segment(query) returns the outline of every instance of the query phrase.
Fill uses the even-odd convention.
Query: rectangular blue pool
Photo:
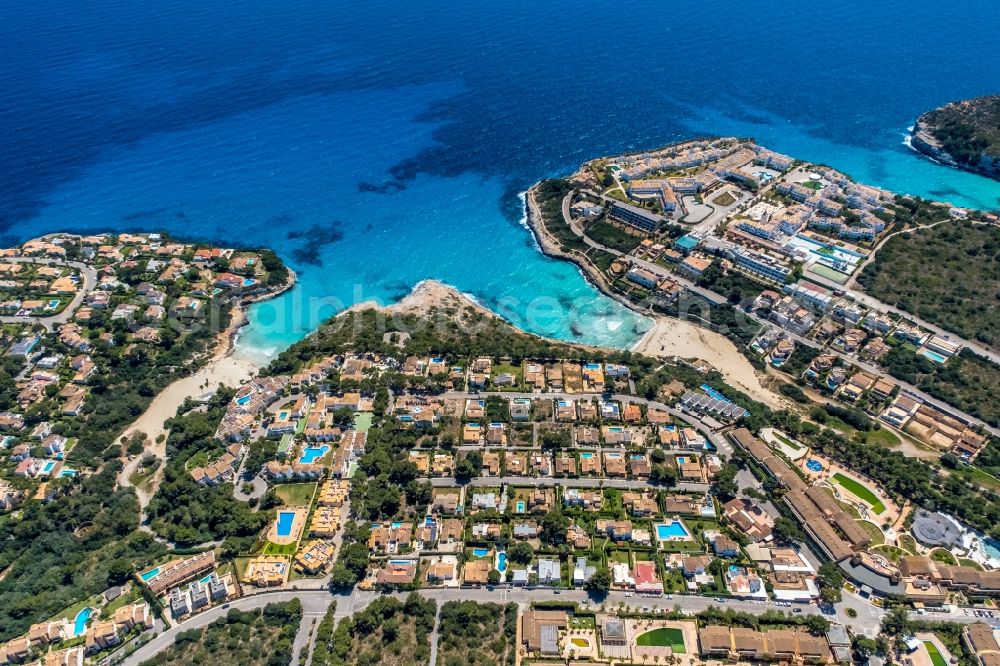
[[[158,567],[153,569],[152,569],[141,574],[140,577],[144,582],[147,582],[158,575],[160,572],[160,568]]]
[[[281,511],[278,515],[276,529],[276,533],[278,536],[285,537],[290,536],[295,516],[295,512],[289,511]]]
[[[675,539],[685,539],[689,538],[689,534],[686,528],[680,521],[675,520],[670,523],[661,523],[656,525],[656,533],[659,540],[664,541]]]

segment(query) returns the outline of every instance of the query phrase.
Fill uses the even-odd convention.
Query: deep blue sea
[[[169,230],[184,237],[273,246],[300,272],[300,286],[277,302],[256,307],[240,342],[243,355],[264,358],[299,338],[336,310],[361,300],[393,301],[425,277],[447,281],[530,331],[624,347],[650,324],[596,293],[572,266],[543,258],[522,223],[521,192],[540,177],[569,173],[586,158],[704,135],[750,135],[774,149],[839,168],[861,181],[970,206],[1000,208],[1000,183],[935,165],[911,152],[902,142],[907,128],[921,112],[950,100],[1000,91],[1000,12],[988,1],[858,3],[843,1],[696,2],[464,1],[328,2],[297,0],[115,2],[37,0],[2,3],[0,26],[0,232],[8,242],[58,230]]]

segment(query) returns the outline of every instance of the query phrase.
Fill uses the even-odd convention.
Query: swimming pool
[[[282,421],[284,421],[288,420],[289,413],[286,411],[280,411],[278,415],[278,419]]]
[[[142,581],[147,582],[151,579],[157,576],[160,572],[160,567],[155,568],[141,574],[140,577]]]
[[[679,539],[686,539],[690,536],[688,531],[684,525],[679,520],[675,520],[669,523],[660,523],[656,525],[656,533],[659,540],[664,541]]]
[[[614,433],[621,433],[623,430],[623,428],[619,426],[609,426],[608,431]]]
[[[86,625],[93,612],[92,608],[87,607],[78,612],[74,620],[74,638],[81,636],[86,632]]]
[[[245,278],[242,283],[243,287],[248,287],[254,285],[257,281],[253,279],[249,278]]]
[[[686,463],[686,458],[681,456],[676,457],[676,462],[678,465],[682,465]]]
[[[252,394],[248,394],[236,399],[236,403],[240,405],[244,405],[248,403],[252,398]]]
[[[435,521],[433,517],[431,516],[426,516],[425,519],[425,525],[427,526],[431,526],[435,525]]]
[[[852,270],[864,256],[844,247],[822,243],[806,236],[797,234],[789,240],[789,244],[795,249],[801,249],[813,254],[822,259],[832,259],[837,262]]]
[[[406,566],[411,564],[413,562],[410,560],[391,560],[388,562],[392,565],[401,566]]]
[[[497,560],[497,570],[501,573],[505,573],[507,566],[507,558],[505,552],[499,552]]]
[[[824,468],[821,462],[815,459],[809,459],[806,463],[806,467],[813,472],[821,472]]]
[[[59,472],[58,477],[63,478],[71,477],[75,477],[77,473],[77,469],[64,468]]]
[[[318,459],[323,457],[330,449],[326,444],[318,447],[306,447],[303,451],[303,453],[299,460],[299,464],[313,464]]]
[[[52,470],[56,464],[56,461],[50,460],[46,461],[41,471],[42,474],[49,474]]]
[[[199,580],[199,583],[205,584],[211,581],[213,576],[214,575],[210,573]]]
[[[489,552],[488,548],[474,548],[472,552],[474,557],[481,558],[488,556]]]
[[[289,511],[281,511],[278,515],[276,527],[276,532],[277,536],[284,537],[290,536],[295,517],[295,512]]]
[[[516,512],[521,513],[525,512],[526,505],[524,501],[517,501],[516,504]]]
[[[1000,560],[1000,540],[988,539],[982,539],[982,546],[987,555],[992,559],[996,559]]]
[[[580,454],[580,458],[583,459],[590,459],[595,455],[591,452],[581,452]]]
[[[925,348],[919,350],[919,354],[938,364],[942,364],[946,362],[948,358],[943,355]]]
[[[596,370],[600,369],[600,364],[594,363],[589,363],[584,366],[584,367],[589,370]]]

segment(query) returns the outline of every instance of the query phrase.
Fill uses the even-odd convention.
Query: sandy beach
[[[658,357],[676,357],[701,360],[721,372],[730,384],[746,393],[751,397],[774,408],[781,408],[787,401],[772,391],[763,386],[754,368],[731,341],[724,336],[685,320],[660,316],[651,316],[656,324],[641,340],[632,347],[632,351]],[[632,302],[618,294],[608,285],[605,277],[589,260],[562,251],[557,241],[549,235],[541,221],[542,217],[532,189],[525,195],[528,208],[527,222],[543,252],[551,256],[571,261],[582,269],[586,278],[599,290],[632,309],[636,309]]]
[[[763,386],[754,368],[729,339],[722,335],[683,320],[664,317],[657,317],[653,328],[633,347],[632,351],[658,357],[679,357],[687,359],[698,359],[719,370],[729,384],[744,392],[754,399],[776,408],[781,408],[786,401],[777,394]]]
[[[165,442],[167,431],[164,426],[166,420],[176,415],[178,409],[188,397],[194,398],[213,393],[221,386],[237,386],[253,377],[260,368],[249,360],[233,357],[235,338],[240,328],[246,324],[246,304],[241,303],[234,306],[229,326],[217,334],[210,359],[206,364],[193,374],[174,381],[156,395],[147,408],[123,433],[118,440],[121,444],[138,432],[146,437],[145,453],[128,462],[118,476],[119,486],[131,487],[130,477],[137,470],[142,458],[151,454],[162,462],[150,482],[144,488],[136,487],[141,509],[145,509],[161,479],[166,456]]]

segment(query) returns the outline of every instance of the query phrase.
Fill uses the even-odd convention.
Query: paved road
[[[292,645],[292,656],[290,664],[300,664],[300,656],[305,649],[307,655],[311,655],[311,647],[313,643],[314,628],[322,619],[330,605],[334,600],[332,595],[326,594],[326,604],[321,604],[319,599],[314,603],[307,605],[303,601],[303,616]]]
[[[443,603],[438,603],[435,616],[434,627],[429,638],[430,638],[430,649],[429,666],[435,666],[437,662],[437,658],[439,638],[439,627],[442,607]]]
[[[91,265],[80,262],[30,257],[12,257],[5,260],[9,262],[41,264],[75,268],[80,274],[82,283],[70,303],[60,313],[50,316],[0,316],[0,323],[18,323],[39,324],[43,326],[49,331],[69,321],[83,300],[97,285],[97,272]]]
[[[260,499],[265,493],[267,489],[267,483],[259,473],[248,481],[254,487],[250,493],[243,493],[243,485],[248,482],[243,479],[244,469],[246,461],[249,456],[244,456],[236,473],[234,483],[234,498],[240,501],[246,502],[253,498]]]
[[[196,615],[165,630],[122,662],[127,666],[137,666],[172,645],[178,633],[183,631],[205,627],[213,621],[225,615],[229,609],[222,606],[218,606]],[[303,605],[303,612],[311,618],[323,614],[333,598],[328,591],[300,591],[284,591],[243,597],[232,601],[227,606],[245,611],[260,608],[269,603],[289,601],[297,597]],[[304,618],[299,628],[308,627],[308,624]],[[296,643],[300,642],[297,634]]]
[[[625,606],[635,610],[646,608],[653,610],[678,608],[685,612],[693,614],[714,606],[760,614],[769,610],[790,611],[797,607],[804,614],[816,615],[822,613],[816,605],[797,604],[790,608],[780,606],[774,602],[757,602],[732,599],[721,602],[709,597],[678,595],[671,597],[644,597],[621,592],[613,592],[601,603],[594,603],[583,590],[565,590],[558,592],[548,589],[494,588],[441,588],[418,590],[422,597],[436,601],[439,605],[452,600],[466,600],[504,604],[512,602],[524,605],[540,601],[559,601],[576,602],[597,610],[603,605],[607,610]],[[335,597],[326,591],[285,590],[280,592],[262,593],[234,600],[229,606],[243,610],[257,609],[269,603],[287,601],[297,597],[302,602],[304,616],[293,648],[295,656],[306,645],[305,640],[311,633],[313,619],[322,617],[333,600],[337,602],[335,617],[342,618],[362,610],[382,594],[355,590],[353,594]],[[229,611],[225,608],[216,607],[171,627],[140,648],[123,662],[126,666],[137,666],[172,645],[177,634],[186,630],[204,627]],[[864,603],[865,614],[856,619],[848,618],[844,611],[852,604],[843,604],[836,609],[836,614],[827,618],[849,625],[854,631],[871,635],[873,626],[877,632],[877,620],[881,612]],[[394,597],[403,599],[407,593],[393,593]]]

